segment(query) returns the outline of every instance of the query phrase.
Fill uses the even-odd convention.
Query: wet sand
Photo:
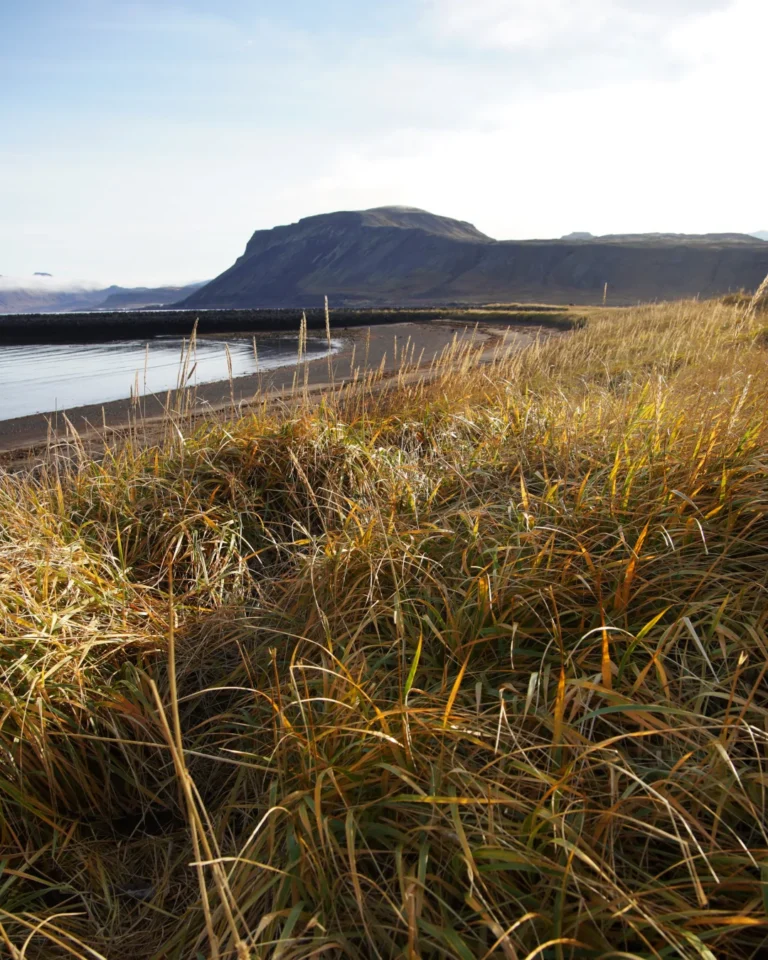
[[[354,368],[362,368],[367,354],[367,369],[391,372],[400,368],[402,354],[408,343],[409,356],[426,368],[457,336],[461,340],[473,337],[476,344],[485,344],[489,359],[502,333],[506,330],[509,344],[518,344],[521,348],[553,332],[536,326],[475,327],[455,322],[421,324],[409,322],[384,326],[333,329],[333,337],[344,341],[344,347],[331,358],[332,379],[337,387],[352,377]],[[129,424],[136,411],[136,405],[127,399],[62,411],[37,414],[0,422],[0,468],[12,469],[39,459],[56,439],[72,433],[67,420],[81,437],[88,441],[103,440],[105,432],[118,432]],[[194,411],[199,420],[232,411],[233,395],[235,406],[245,411],[251,401],[278,400],[292,396],[296,366],[289,366],[255,375],[196,386]],[[324,357],[307,363],[309,391],[319,392],[330,387],[328,358]],[[162,422],[165,418],[168,395],[142,397],[140,401],[143,423]],[[303,364],[297,378],[303,389],[304,371]]]

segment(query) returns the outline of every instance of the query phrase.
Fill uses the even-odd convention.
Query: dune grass
[[[299,395],[296,406],[206,427],[185,439],[171,422],[167,442],[151,448],[132,442],[92,460],[76,447],[26,475],[0,475],[0,952],[12,958],[359,958],[554,960],[569,958],[759,958],[768,955],[768,634],[768,376],[763,317],[736,304],[690,303],[592,313],[583,329],[481,366],[472,346],[450,350],[427,379],[407,367],[388,381],[371,375],[321,401]]]

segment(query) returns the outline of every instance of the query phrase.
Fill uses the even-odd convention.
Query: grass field
[[[128,445],[93,461],[74,448],[32,473],[0,476],[0,954],[19,958],[356,958],[562,960],[569,958],[760,958],[768,955],[768,367],[767,317],[736,303],[686,303],[591,313],[584,328],[482,366],[470,346],[449,351],[431,378],[414,379],[405,357],[402,375],[380,382],[372,374],[321,402],[297,392],[297,406],[208,427],[185,440],[182,412],[161,446]]]

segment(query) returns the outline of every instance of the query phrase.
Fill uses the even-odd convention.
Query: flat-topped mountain
[[[189,308],[230,308],[317,305],[326,293],[336,305],[399,305],[527,301],[591,303],[602,299],[605,282],[609,284],[610,303],[716,295],[733,290],[756,288],[768,272],[768,247],[758,239],[741,234],[679,235],[628,235],[593,238],[585,234],[557,240],[495,241],[468,223],[406,207],[384,207],[366,211],[333,213],[305,218],[294,224],[255,232],[242,255],[231,268],[177,305]]]

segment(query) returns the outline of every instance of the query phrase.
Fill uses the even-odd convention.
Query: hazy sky
[[[768,229],[765,41],[768,34],[768,0],[206,0],[0,0],[0,275],[27,275],[36,271],[122,283],[182,282],[213,277],[238,257],[253,230],[332,210],[405,203],[466,220],[497,238],[552,237],[575,230],[691,232]]]

